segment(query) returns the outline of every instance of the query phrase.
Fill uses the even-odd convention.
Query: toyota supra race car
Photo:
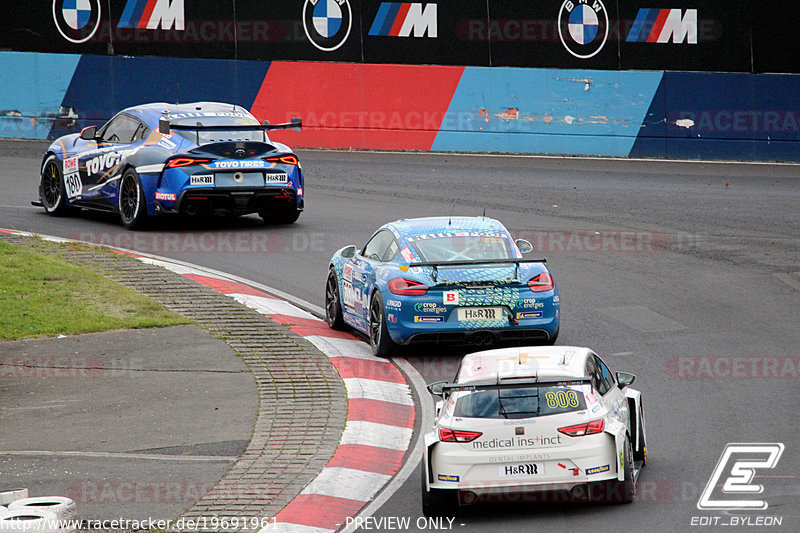
[[[548,501],[558,495],[606,503],[629,503],[633,501],[638,473],[647,460],[642,393],[629,387],[636,377],[626,372],[612,373],[600,357],[588,348],[560,346],[542,346],[498,349],[473,353],[464,357],[454,383],[438,382],[428,386],[430,393],[443,397],[438,403],[433,432],[425,434],[422,474],[422,508],[426,516],[452,515],[462,505],[485,501],[524,501],[523,497],[539,498],[533,501]]]
[[[257,213],[268,223],[293,223],[304,208],[302,170],[297,157],[288,146],[269,140],[267,130],[301,128],[301,120],[296,118],[285,124],[260,124],[254,116],[241,107],[224,103],[200,102],[180,105],[153,103],[124,109],[99,129],[92,125],[78,133],[64,136],[52,143],[43,159],[38,203],[50,214],[57,215],[77,207],[118,213],[125,227],[132,229],[140,228],[150,217],[163,214],[206,214],[220,212],[236,215]]]
[[[560,324],[560,303],[558,289],[545,263],[546,259],[526,259],[521,255],[532,250],[530,242],[514,239],[499,221],[483,217],[433,217],[395,221],[379,228],[359,251],[352,245],[338,250],[331,259],[325,291],[326,322],[334,329],[350,326],[368,337],[374,355],[385,356],[391,354],[395,346],[417,343],[458,343],[484,346],[500,342],[555,342]]]

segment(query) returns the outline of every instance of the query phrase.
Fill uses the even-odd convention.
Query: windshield
[[[423,261],[457,261],[480,260],[503,259],[515,257],[515,252],[507,235],[497,232],[455,232],[413,236],[407,238]]]
[[[501,418],[516,419],[559,414],[583,410],[586,408],[584,395],[580,389],[563,386],[544,386],[540,387],[523,387],[510,389],[482,390],[464,394],[457,399],[454,416],[469,418]]]

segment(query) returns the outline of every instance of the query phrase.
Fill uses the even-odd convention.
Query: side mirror
[[[632,384],[635,380],[635,375],[625,372],[616,372],[616,376],[619,388],[622,389]]]
[[[444,393],[443,389],[444,385],[448,384],[448,381],[444,380],[445,381],[440,381],[432,383],[427,386],[428,391],[433,395],[444,397]]]
[[[524,239],[517,239],[515,242],[521,253],[525,254],[529,253],[533,251],[533,245],[528,241]]]
[[[169,120],[162,118],[159,121],[158,132],[163,135],[167,136],[170,135],[170,124]]]
[[[290,122],[292,125],[292,129],[299,132],[302,132],[302,119],[299,117],[292,117]]]
[[[342,257],[350,259],[356,256],[356,247],[353,245],[348,245],[350,246],[345,247],[340,253]]]
[[[97,126],[93,125],[82,129],[80,135],[80,139],[89,141],[96,140],[97,132]]]

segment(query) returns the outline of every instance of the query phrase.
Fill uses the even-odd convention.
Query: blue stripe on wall
[[[513,152],[584,155],[627,156],[636,139],[642,122],[661,81],[662,72],[562,70],[467,67],[462,77],[432,148],[438,151]]]

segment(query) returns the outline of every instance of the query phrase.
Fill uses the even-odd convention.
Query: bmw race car
[[[338,330],[348,325],[367,336],[374,354],[381,356],[389,355],[395,346],[416,343],[461,343],[483,346],[501,342],[555,342],[559,331],[560,302],[558,289],[543,259],[526,259],[521,256],[533,249],[528,241],[514,239],[499,221],[483,217],[433,217],[401,220],[387,224],[378,229],[360,250],[350,246],[338,250],[331,259],[325,292],[326,319],[330,327]]]
[[[464,357],[454,383],[440,382],[429,385],[430,392],[443,398],[438,402],[433,432],[425,435],[422,475],[422,508],[426,516],[452,515],[460,505],[499,500],[518,501],[525,495],[545,502],[550,497],[569,492],[573,498],[610,503],[630,503],[634,498],[638,473],[647,461],[644,412],[641,392],[630,388],[636,376],[623,372],[613,373],[599,356],[587,348],[560,346],[497,349],[473,353]]]
[[[43,159],[38,203],[51,215],[61,214],[74,207],[117,212],[126,228],[137,229],[151,216],[171,213],[196,214],[223,212],[235,215],[257,213],[268,223],[293,223],[304,208],[302,170],[297,157],[288,146],[270,140],[266,131],[302,127],[299,117],[286,124],[259,123],[254,116],[241,107],[224,103],[201,102],[180,105],[155,103],[125,108],[98,130],[96,126],[87,127],[79,133],[61,137],[51,144]]]

